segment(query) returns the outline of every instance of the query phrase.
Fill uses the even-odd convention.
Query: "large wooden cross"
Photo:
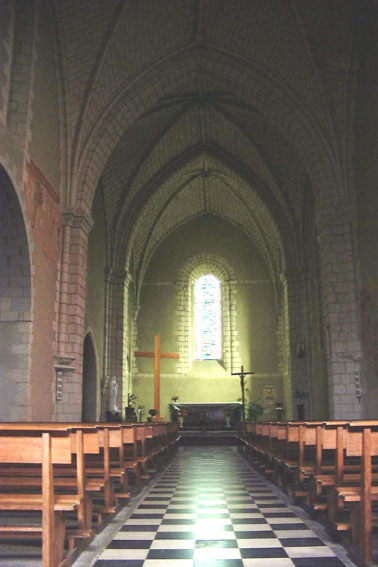
[[[180,354],[170,353],[160,353],[160,336],[155,334],[154,345],[154,351],[135,351],[134,354],[137,357],[143,357],[154,358],[154,407],[157,411],[157,415],[160,415],[160,358],[178,359]]]

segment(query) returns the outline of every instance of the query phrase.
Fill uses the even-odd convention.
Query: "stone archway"
[[[28,240],[23,215],[14,186],[4,168],[0,164],[0,342],[0,421],[11,421],[24,420],[30,417],[26,412],[28,400],[31,330],[31,271]]]
[[[238,348],[235,314],[237,302],[235,284],[236,277],[234,271],[223,258],[213,254],[201,254],[192,258],[182,269],[176,282],[177,298],[178,336],[180,348],[180,358],[177,366],[180,373],[186,373],[191,369],[193,357],[190,335],[192,307],[192,294],[194,283],[200,276],[210,273],[217,277],[221,281],[222,299],[222,310],[223,360],[224,368],[230,372],[239,368],[241,363]]]
[[[87,333],[84,340],[83,359],[83,383],[82,406],[82,422],[93,422],[97,420],[97,366],[96,355],[93,340],[91,334]]]

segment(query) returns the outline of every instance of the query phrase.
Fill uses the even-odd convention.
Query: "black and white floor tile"
[[[346,564],[293,511],[262,476],[241,460],[237,453],[230,448],[186,447],[181,450],[166,471],[153,485],[95,563],[93,567],[342,567]]]

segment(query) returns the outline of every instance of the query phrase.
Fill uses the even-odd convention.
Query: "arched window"
[[[201,277],[195,282],[194,292],[195,314],[195,358],[198,360],[218,360],[222,358],[221,299],[221,290],[220,281],[213,275],[209,274]]]

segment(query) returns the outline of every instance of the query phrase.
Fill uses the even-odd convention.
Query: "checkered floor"
[[[187,447],[181,449],[164,474],[152,487],[96,562],[94,567],[311,567],[341,567],[345,565],[322,540],[280,499],[261,475],[253,470],[230,448]]]

